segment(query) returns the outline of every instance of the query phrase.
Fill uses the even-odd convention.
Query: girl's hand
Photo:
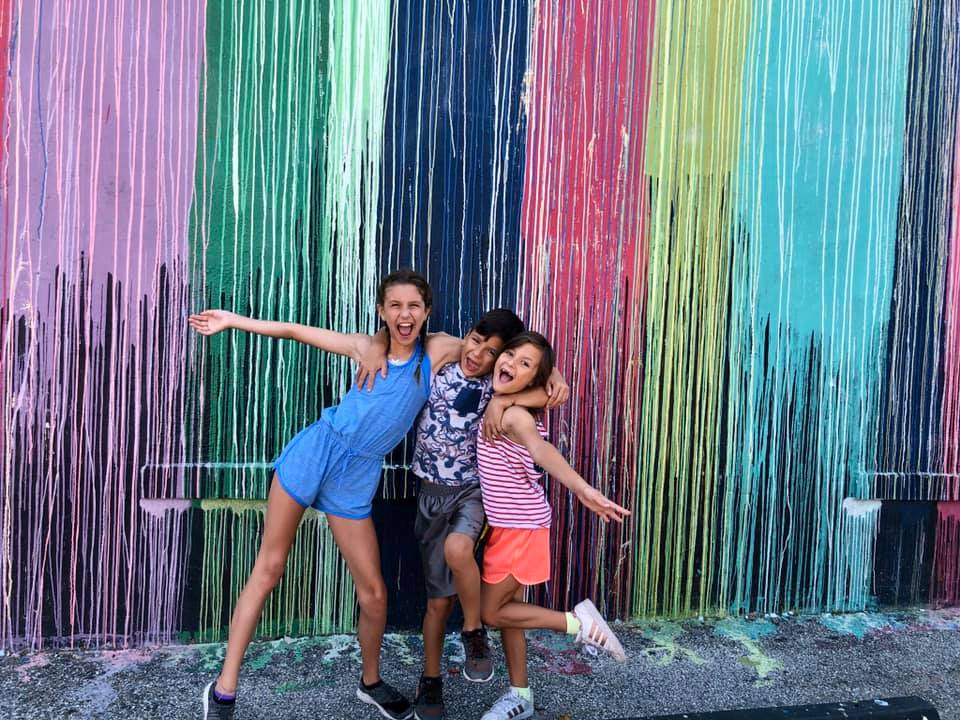
[[[563,376],[554,367],[554,369],[544,388],[548,397],[545,409],[553,409],[563,404],[568,400],[570,393],[570,389]]]
[[[485,411],[483,419],[483,435],[485,440],[492,443],[499,439],[503,436],[504,428],[504,415],[506,411],[512,404],[512,402],[498,397],[492,397],[489,402]]]
[[[188,321],[191,327],[202,335],[208,336],[216,334],[233,326],[233,320],[239,316],[231,312],[223,310],[205,310],[200,313],[188,316]]]
[[[625,517],[631,515],[630,511],[608,499],[605,495],[595,488],[588,485],[576,493],[577,497],[583,505],[595,513],[604,520],[613,520],[617,522],[622,522]]]

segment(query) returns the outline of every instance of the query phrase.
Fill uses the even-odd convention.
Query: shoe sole
[[[601,632],[607,636],[609,647],[594,646],[610,655],[617,661],[621,663],[626,662],[626,656],[623,647],[614,633],[591,600],[587,599],[575,605],[575,612],[580,611],[587,615],[596,626],[600,628]]]
[[[361,689],[357,688],[356,693],[356,697],[363,702],[376,708],[381,715],[392,720],[412,720],[416,712],[412,708],[408,714],[397,716],[391,714],[381,706],[370,696],[362,691]]]
[[[493,678],[495,673],[492,667],[488,676],[484,678],[473,678],[468,675],[466,671],[462,672],[464,679],[470,682],[477,683],[484,683],[489,682]]]
[[[533,709],[528,711],[521,713],[517,715],[513,716],[512,720],[525,720],[534,717],[535,710]],[[488,717],[486,714],[480,719],[483,720]]]

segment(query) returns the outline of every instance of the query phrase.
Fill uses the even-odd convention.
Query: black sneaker
[[[421,676],[416,696],[414,717],[418,720],[442,720],[446,717],[442,694],[442,678]]]
[[[372,686],[365,686],[361,677],[356,693],[357,698],[364,702],[375,706],[383,716],[395,720],[406,720],[413,717],[413,708],[407,699],[394,688],[381,679]]]
[[[204,720],[232,720],[234,717],[235,705],[235,701],[225,702],[219,701],[214,695],[214,690],[216,679],[207,684],[203,689],[201,698],[203,709],[203,714],[202,716]]]
[[[466,679],[473,682],[486,682],[492,679],[494,672],[492,656],[485,628],[462,632],[461,637],[465,652],[465,660],[463,670],[463,674]]]

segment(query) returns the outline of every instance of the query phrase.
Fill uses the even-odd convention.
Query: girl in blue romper
[[[441,334],[425,337],[426,321],[432,306],[432,294],[425,277],[406,269],[387,275],[377,291],[377,310],[389,333],[392,370],[372,391],[351,388],[339,405],[324,409],[320,419],[293,437],[275,463],[275,476],[269,493],[263,540],[252,572],[239,597],[233,612],[224,663],[219,677],[203,688],[203,718],[233,718],[240,665],[260,617],[266,598],[281,578],[303,511],[310,506],[324,513],[355,584],[360,611],[357,634],[361,650],[362,674],[356,696],[390,718],[409,718],[414,713],[407,699],[379,677],[379,657],[386,619],[386,591],[380,568],[379,548],[370,513],[384,457],[404,438],[428,396],[433,370],[459,357],[460,340]],[[262,321],[219,310],[208,310],[188,318],[192,327],[205,336],[230,328],[298,341],[358,360],[369,347],[371,336],[343,333],[291,323]]]

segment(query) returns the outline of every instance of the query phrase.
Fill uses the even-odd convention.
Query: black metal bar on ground
[[[780,720],[788,718],[792,720],[832,720],[842,718],[848,720],[940,720],[939,714],[930,703],[918,697],[900,697],[836,703],[734,710],[724,711],[680,714],[640,718],[622,718],[618,720]]]

